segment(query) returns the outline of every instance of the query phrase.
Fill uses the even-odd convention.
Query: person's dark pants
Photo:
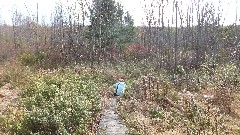
[[[112,95],[116,96],[120,96],[115,93]]]

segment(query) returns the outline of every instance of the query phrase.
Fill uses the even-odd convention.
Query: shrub
[[[16,56],[16,50],[13,48],[14,47],[8,44],[6,44],[2,42],[0,44],[1,49],[0,50],[0,63],[6,62],[6,61],[11,59],[12,58]]]
[[[133,45],[128,45],[124,51],[124,54],[125,58],[139,58],[141,59],[149,55],[147,48],[145,46],[141,45],[131,44]]]
[[[39,66],[41,67],[47,63],[45,62],[47,57],[46,56],[44,53],[45,52],[39,52],[35,54],[33,53],[23,53],[19,55],[19,58],[22,65],[27,66]]]
[[[31,77],[26,85],[22,87],[23,91],[22,96],[22,106],[24,109],[24,113],[20,122],[15,124],[15,133],[20,134],[83,134],[91,132],[88,127],[93,126],[94,119],[98,114],[101,108],[99,100],[99,92],[94,82],[88,78],[89,74],[85,73],[79,75],[69,70],[65,71],[64,69],[64,74],[58,71],[53,75],[48,75],[38,74]]]
[[[19,56],[20,58],[21,64],[23,64],[25,66],[32,66],[36,64],[37,60],[36,56],[34,54],[28,53],[24,53]]]

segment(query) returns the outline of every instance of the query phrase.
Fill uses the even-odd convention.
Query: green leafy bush
[[[45,53],[43,52],[39,52],[37,53],[23,53],[19,55],[19,59],[22,65],[27,66],[37,66],[41,67],[47,64],[46,61],[47,58]]]
[[[22,119],[19,123],[16,123],[15,130],[14,132],[18,134],[84,134],[90,132],[90,128],[93,124],[101,108],[100,104],[99,95],[99,91],[96,86],[94,82],[88,78],[89,74],[87,73],[77,74],[69,70],[63,70],[64,74],[59,71],[51,75],[45,74],[39,74],[31,76],[27,84],[22,87],[23,91],[22,96],[22,106],[24,111]]]
[[[165,118],[164,114],[165,115],[163,111],[164,110],[156,110],[152,108],[152,109],[149,110],[149,115],[150,113],[151,118],[155,118],[164,119]]]
[[[19,56],[20,58],[21,64],[23,64],[25,66],[32,66],[36,64],[37,60],[36,56],[34,54],[28,53],[24,53]]]

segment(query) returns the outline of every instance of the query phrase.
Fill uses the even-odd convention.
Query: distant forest
[[[233,62],[239,65],[240,53],[240,26],[234,24],[227,26],[220,25],[221,13],[215,11],[216,7],[212,4],[207,2],[204,6],[200,1],[193,1],[185,12],[180,9],[176,1],[173,6],[173,11],[168,11],[176,14],[172,16],[172,20],[168,20],[168,23],[164,23],[165,16],[164,15],[165,10],[164,6],[169,2],[165,1],[157,1],[158,6],[158,11],[153,10],[156,5],[144,9],[146,12],[147,26],[134,26],[134,21],[131,14],[123,9],[121,4],[112,0],[94,0],[91,6],[87,1],[80,1],[76,2],[75,6],[80,6],[82,10],[75,10],[71,7],[66,7],[62,4],[58,3],[52,15],[51,24],[39,23],[38,11],[34,18],[24,15],[17,10],[13,12],[12,21],[13,25],[2,24],[0,27],[0,42],[1,40],[0,60],[2,61],[13,56],[24,53],[23,57],[34,57],[33,61],[42,65],[48,65],[53,67],[69,65],[79,63],[87,63],[93,66],[102,63],[109,64],[113,64],[123,60],[130,60],[135,61],[144,60],[144,64],[154,64],[156,68],[173,69],[181,68],[186,69],[197,68],[204,62],[210,62],[213,67],[215,63]],[[152,16],[154,12],[159,12],[158,18]],[[182,12],[187,13],[187,17],[183,17]],[[86,24],[87,20],[90,20],[90,24]],[[198,19],[193,21],[194,16]]]

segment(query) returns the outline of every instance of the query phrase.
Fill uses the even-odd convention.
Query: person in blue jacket
[[[115,88],[115,91],[114,96],[118,96],[123,94],[125,90],[125,84],[123,78],[119,78],[117,83],[115,83],[113,87]]]

